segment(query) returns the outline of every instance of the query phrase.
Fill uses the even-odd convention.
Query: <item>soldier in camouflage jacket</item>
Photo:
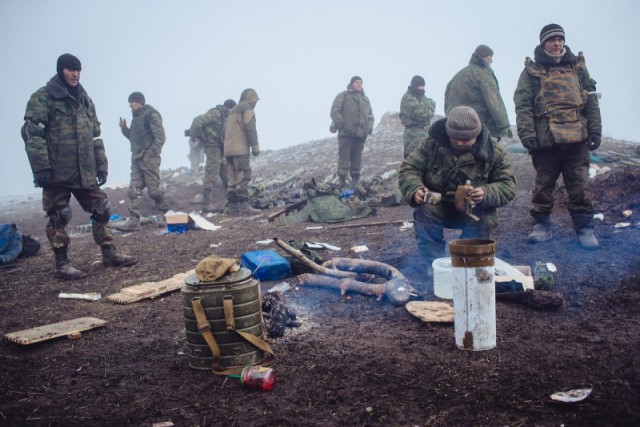
[[[70,197],[74,196],[84,211],[91,213],[94,242],[101,246],[104,264],[108,266],[134,265],[137,260],[128,256],[116,254],[113,244],[113,237],[108,225],[111,214],[107,196],[99,187],[107,181],[108,163],[100,133],[100,125],[93,102],[79,82],[81,69],[81,64],[78,58],[70,54],[63,54],[57,60],[57,74],[50,79],[46,85],[32,94],[25,111],[22,135],[36,185],[43,188],[43,207],[49,219],[46,229],[47,238],[55,254],[55,277],[67,280],[84,278],[87,274],[71,266],[68,256],[68,248],[70,241],[65,229],[71,218]]]
[[[399,117],[402,124],[405,128],[403,135],[404,159],[415,150],[427,136],[427,130],[435,111],[436,106],[435,101],[425,96],[425,87],[426,83],[423,77],[416,75],[412,79],[407,91],[402,98],[401,101]]]
[[[568,207],[580,246],[586,249],[596,249],[599,244],[593,233],[593,205],[587,190],[589,177],[590,151],[599,148],[602,128],[599,104],[595,91],[596,83],[590,76],[581,52],[576,57],[565,43],[565,34],[563,28],[556,24],[549,24],[543,28],[540,34],[540,44],[534,49],[534,60],[527,58],[514,95],[518,135],[523,145],[530,152],[536,173],[535,186],[533,192],[531,213],[536,223],[528,238],[529,243],[539,243],[551,239],[551,214],[554,204],[553,194],[558,177],[562,174],[569,201]]]

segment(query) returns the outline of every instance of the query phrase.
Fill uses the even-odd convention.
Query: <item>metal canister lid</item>
[[[200,280],[194,272],[185,279],[185,284],[190,287],[195,288],[205,287],[228,286],[243,283],[248,281],[252,278],[251,270],[244,267],[237,271],[238,272],[229,273],[214,281],[205,282]]]

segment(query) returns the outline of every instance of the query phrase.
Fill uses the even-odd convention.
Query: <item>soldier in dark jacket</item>
[[[531,243],[543,242],[552,238],[550,217],[554,204],[553,190],[561,173],[569,198],[568,207],[580,245],[586,249],[597,249],[599,244],[593,232],[593,205],[587,190],[589,174],[590,152],[598,148],[601,140],[601,118],[598,98],[595,92],[597,83],[590,77],[581,51],[576,57],[565,43],[565,34],[563,28],[556,24],[549,24],[540,31],[540,44],[534,49],[534,60],[527,58],[514,95],[518,136],[531,155],[536,174],[531,213],[536,223],[528,238]]]
[[[350,174],[353,185],[357,184],[360,177],[362,165],[362,154],[366,138],[372,134],[374,119],[372,109],[368,97],[364,94],[362,78],[354,75],[351,79],[346,91],[339,93],[333,102],[330,114],[333,126],[338,130],[338,175],[341,185],[346,185],[346,175]]]
[[[479,116],[481,121],[489,130],[492,136],[498,139],[505,137],[512,137],[509,121],[505,105],[501,96],[497,79],[491,67],[494,51],[486,45],[479,45],[472,55],[468,66],[459,71],[448,84],[445,91],[445,114],[449,113],[452,109],[458,106],[468,106],[473,108]]]
[[[491,238],[497,225],[496,208],[506,205],[515,197],[515,178],[506,152],[491,138],[488,129],[482,125],[478,116],[471,107],[455,107],[447,117],[435,121],[428,130],[429,137],[403,161],[399,174],[399,185],[406,202],[414,208],[414,228],[420,256],[426,264],[445,254],[443,228],[462,229],[462,238]],[[465,195],[468,199],[464,206],[456,206],[455,195],[457,187],[468,184]]]
[[[65,229],[71,218],[70,197],[74,196],[84,211],[91,213],[94,241],[101,247],[104,266],[128,266],[137,263],[134,257],[116,254],[113,244],[113,237],[108,225],[111,214],[107,196],[99,187],[107,182],[108,163],[100,133],[100,125],[93,102],[80,83],[81,64],[78,58],[70,54],[63,54],[57,60],[57,72],[45,86],[33,93],[27,105],[22,130],[22,135],[36,186],[43,188],[43,207],[49,219],[46,229],[47,237],[55,255],[55,277],[67,280],[84,278],[87,274],[71,266],[68,256],[68,248],[70,241]]]
[[[422,76],[416,75],[412,79],[407,91],[402,98],[401,103],[399,117],[402,124],[405,127],[403,137],[404,159],[416,149],[427,136],[427,130],[435,111],[436,104],[433,100],[425,96],[425,90],[426,82]]]
[[[132,92],[128,99],[133,116],[130,129],[127,125],[126,119],[120,118],[119,125],[124,136],[131,142],[131,171],[130,184],[128,192],[130,217],[125,223],[113,228],[122,231],[140,231],[141,206],[143,195],[143,191],[146,187],[148,194],[155,202],[156,208],[164,214],[169,210],[169,203],[160,186],[161,151],[166,139],[161,115],[156,109],[146,103],[144,95],[140,92]]]

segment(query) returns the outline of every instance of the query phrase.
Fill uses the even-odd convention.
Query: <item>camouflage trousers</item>
[[[228,180],[229,178],[227,197],[229,203],[241,202],[248,201],[249,198],[248,185],[251,180],[251,174],[250,155],[244,155],[242,156],[234,156],[226,157]]]
[[[403,136],[404,158],[407,158],[427,137],[427,131],[425,128],[413,127],[405,128]]]
[[[141,217],[141,208],[144,188],[147,188],[148,195],[154,200],[156,208],[164,213],[169,210],[169,207],[163,191],[160,188],[160,176],[159,172],[161,161],[160,155],[146,155],[138,159],[132,160],[130,184],[128,192],[128,196],[130,200],[129,207],[130,216]]]
[[[533,191],[531,215],[536,219],[542,216],[547,216],[551,214],[554,204],[554,192],[558,178],[562,174],[563,181],[569,198],[568,209],[571,215],[575,229],[592,227],[593,217],[593,205],[588,191],[590,158],[590,152],[586,143],[556,145],[551,149],[531,153],[533,165],[536,171],[535,185]]]
[[[365,139],[355,137],[339,136],[338,141],[338,168],[337,172],[339,177],[344,178],[350,175],[354,179],[359,179],[361,173],[362,163],[362,155]]]
[[[110,210],[106,194],[100,188],[90,189],[73,189],[65,187],[51,186],[43,189],[43,208],[49,218],[46,228],[46,234],[52,249],[65,248],[69,246],[70,240],[65,228],[71,218],[71,210],[69,203],[72,194],[85,212],[91,213],[92,232],[95,243],[101,246],[108,246],[113,244],[113,236],[109,226]]]
[[[226,163],[223,153],[224,149],[222,145],[208,145],[203,149],[206,156],[206,162],[203,183],[203,189],[205,194],[210,193],[215,187],[219,175],[224,187],[228,187],[228,181]]]

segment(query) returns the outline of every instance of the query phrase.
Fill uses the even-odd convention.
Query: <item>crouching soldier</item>
[[[69,54],[63,54],[57,60],[57,72],[46,85],[35,92],[28,102],[24,118],[25,122],[21,132],[34,177],[35,185],[43,188],[43,207],[49,219],[46,229],[46,235],[55,254],[55,277],[67,280],[84,278],[86,274],[72,266],[67,255],[70,240],[65,229],[71,218],[70,198],[72,193],[84,211],[91,213],[94,241],[101,247],[104,266],[130,266],[138,261],[133,257],[117,254],[113,245],[113,237],[108,225],[110,217],[110,206],[106,195],[99,187],[107,182],[108,164],[100,132],[100,123],[97,118],[94,104],[80,83],[81,64],[78,58]]]

